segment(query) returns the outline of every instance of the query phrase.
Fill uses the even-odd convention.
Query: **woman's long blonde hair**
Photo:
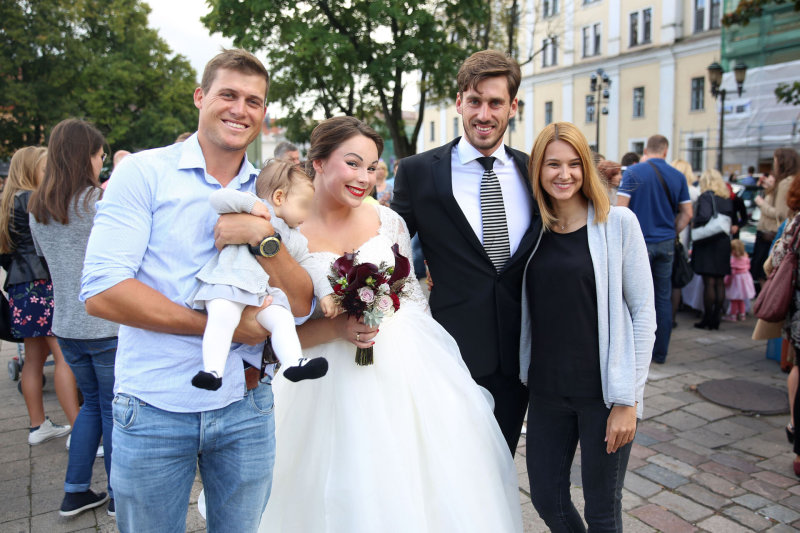
[[[687,181],[687,185],[690,186],[694,185],[695,179],[694,171],[691,165],[688,161],[681,159],[677,159],[672,161],[671,166],[680,172],[684,175]]]
[[[553,210],[549,195],[544,191],[541,185],[541,171],[547,146],[554,141],[559,140],[566,142],[575,149],[581,161],[583,177],[581,192],[594,206],[595,214],[594,219],[595,223],[602,223],[606,221],[611,207],[606,188],[597,171],[588,142],[580,130],[573,123],[563,122],[549,124],[540,132],[533,146],[528,165],[529,176],[544,228],[549,231],[557,219]]]
[[[9,173],[4,186],[0,203],[0,253],[10,253],[15,248],[10,235],[10,223],[13,217],[13,204],[16,193],[23,190],[35,190],[38,186],[38,180],[37,170],[46,158],[47,149],[43,147],[23,147],[15,152],[10,162]]]
[[[723,180],[721,173],[715,169],[707,169],[702,173],[699,183],[701,194],[707,191],[711,191],[716,195],[722,198],[730,198],[731,194],[730,191]]]

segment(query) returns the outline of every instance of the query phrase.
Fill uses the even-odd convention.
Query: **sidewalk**
[[[630,460],[623,498],[625,532],[674,532],[702,531],[732,533],[743,531],[796,531],[800,526],[800,481],[792,473],[793,454],[782,430],[789,415],[752,416],[704,401],[691,387],[712,379],[739,378],[785,390],[785,377],[775,362],[764,359],[765,343],[750,340],[754,319],[741,323],[723,323],[719,331],[709,332],[692,328],[693,314],[679,314],[679,327],[674,330],[667,365],[653,365],[645,394],[645,420],[640,426]],[[63,437],[32,448],[27,445],[28,418],[22,397],[17,391],[17,384],[3,376],[0,387],[0,533],[35,532],[116,531],[114,520],[106,515],[105,506],[70,519],[58,516],[67,458]],[[547,532],[530,503],[523,437],[517,456],[525,532]],[[56,423],[66,423],[57,402],[52,383],[53,366],[46,367],[45,410]],[[203,531],[205,526],[195,508],[200,486],[196,481],[187,518],[187,531]],[[574,500],[582,512],[579,461],[577,455],[572,475]],[[96,461],[93,490],[105,490],[106,479],[101,459]],[[4,366],[16,352],[16,345],[1,343],[0,358]]]

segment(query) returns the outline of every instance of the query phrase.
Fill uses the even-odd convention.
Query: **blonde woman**
[[[721,232],[693,242],[692,255],[692,267],[695,273],[703,277],[703,297],[704,313],[700,322],[693,324],[698,329],[718,329],[723,311],[725,296],[724,277],[730,273],[730,257],[731,253],[730,230]],[[709,169],[702,174],[699,182],[701,194],[698,199],[691,228],[698,228],[710,223],[715,213],[733,218],[734,209],[728,188],[717,170]]]
[[[520,379],[528,385],[527,465],[533,505],[551,531],[587,531],[570,497],[570,467],[579,441],[581,446],[581,462],[586,521],[590,531],[622,531],[621,492],[637,423],[643,412],[643,393],[655,339],[656,320],[653,285],[645,241],[636,216],[628,208],[610,206],[605,187],[596,170],[586,138],[573,124],[561,122],[548,125],[537,137],[530,158],[528,171],[544,228],[525,268],[521,298]]]
[[[24,339],[25,363],[22,369],[21,386],[30,420],[29,445],[36,445],[54,438],[66,436],[72,430],[70,425],[56,425],[45,416],[42,393],[42,377],[45,360],[52,351],[55,362],[55,388],[60,404],[70,423],[74,425],[79,409],[75,380],[51,331],[51,324],[54,305],[52,284],[46,262],[37,255],[30,228],[27,207],[32,192],[38,188],[44,174],[47,150],[41,147],[26,147],[17,151],[12,158],[0,205],[0,251],[3,255],[3,265],[7,272],[4,288],[8,293],[12,316],[11,330],[16,337]]]
[[[690,198],[693,208],[696,209],[696,201],[700,195],[700,191],[698,187],[694,185],[696,179],[693,168],[688,161],[680,159],[676,159],[669,164],[684,175],[686,179]],[[673,328],[677,327],[677,311],[680,305],[682,294],[682,288],[672,287],[672,318]],[[683,230],[678,233],[678,238],[686,251],[690,250],[690,229],[688,224]]]

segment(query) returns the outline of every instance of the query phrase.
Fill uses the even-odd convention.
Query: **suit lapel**
[[[538,235],[540,227],[538,213],[538,208],[535,200],[532,201],[531,218],[529,226],[522,238],[515,253],[507,262],[506,267],[521,259],[527,260],[527,252],[533,244]],[[505,147],[512,157],[524,182],[526,188],[531,197],[533,196],[531,183],[528,177],[527,161],[522,153]]]
[[[454,224],[480,255],[490,262],[484,248],[469,223],[453,195],[451,157],[452,148],[458,143],[460,137],[435,152],[432,163],[432,171],[434,184],[438,197]]]

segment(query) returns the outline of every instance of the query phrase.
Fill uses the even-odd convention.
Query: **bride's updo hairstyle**
[[[310,148],[307,154],[306,171],[313,179],[316,175],[312,165],[314,161],[327,159],[342,143],[353,137],[361,135],[370,139],[376,144],[379,157],[381,155],[384,145],[382,137],[371,127],[357,118],[349,116],[341,116],[324,120],[313,129],[310,139]]]

